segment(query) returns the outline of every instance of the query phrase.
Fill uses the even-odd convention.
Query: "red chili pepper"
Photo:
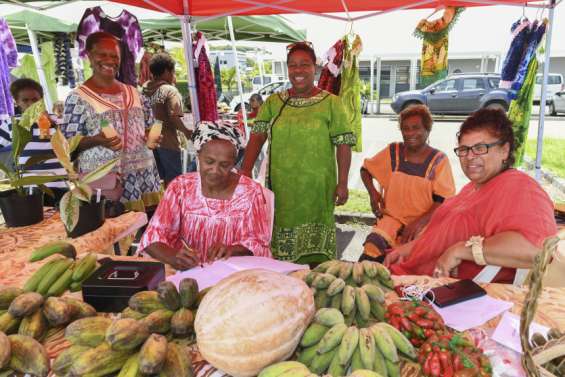
[[[391,315],[396,314],[400,315],[404,315],[404,309],[400,307],[391,305],[388,307],[388,311],[389,311]]]
[[[390,319],[390,324],[398,330],[402,330],[401,329],[400,319],[398,317],[394,317]]]
[[[454,373],[452,362],[450,355],[447,351],[440,351],[439,356],[443,371],[443,373],[442,377],[453,377]]]
[[[431,329],[424,329],[423,332],[424,330],[424,335],[428,338],[432,337],[434,335],[434,331]]]
[[[434,377],[440,377],[442,376],[441,371],[441,366],[438,353],[432,353],[432,357],[430,363],[431,376]]]
[[[424,352],[426,354],[432,351],[432,346],[428,343],[427,343],[423,345],[421,349],[421,352]]]
[[[417,325],[423,328],[433,328],[434,324],[435,323],[429,320],[424,319],[420,319],[416,321],[415,321]]]
[[[464,369],[464,367],[462,363],[460,355],[456,354],[453,358],[453,363],[455,371],[460,371],[458,370]]]
[[[416,336],[421,339],[426,339],[426,338],[423,332],[422,328],[416,325],[413,326],[413,331]]]
[[[430,352],[427,356],[423,365],[424,373],[426,376],[430,376],[431,374],[431,362],[433,354],[431,353]]]
[[[430,312],[430,310],[422,306],[418,306],[420,307],[415,308],[414,313],[415,313],[421,316],[422,315],[424,315]]]
[[[412,330],[412,325],[408,318],[401,318],[400,321],[401,325],[403,330],[410,331]]]

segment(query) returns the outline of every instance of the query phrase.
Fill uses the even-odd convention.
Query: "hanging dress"
[[[321,71],[317,86],[322,89],[335,95],[339,95],[341,84],[341,68],[343,60],[343,56],[345,45],[343,39],[339,39],[330,49],[326,54],[327,60],[328,60]]]
[[[453,27],[464,8],[458,8],[449,6],[445,8],[443,16],[439,19],[432,21],[425,19],[421,20],[414,31],[414,36],[423,39],[420,76],[420,82],[424,87],[446,77],[448,72],[448,44],[449,30]]]
[[[201,32],[197,32],[195,40],[193,43],[194,58],[198,62],[198,66],[195,70],[196,83],[198,100],[200,117],[200,121],[215,121],[219,119],[217,109],[217,99],[214,79],[210,63],[206,53],[205,40],[204,36]]]
[[[77,40],[79,44],[79,54],[82,58],[86,58],[86,40],[89,35],[95,32],[104,31],[113,35],[118,39],[121,53],[121,61],[118,76],[118,80],[128,85],[137,86],[137,79],[135,69],[135,63],[140,56],[143,49],[143,42],[141,30],[139,23],[136,17],[126,10],[123,10],[118,17],[113,18],[106,15],[100,7],[95,7],[86,9],[77,29]]]
[[[17,51],[15,41],[7,23],[1,16],[0,19],[0,125],[10,123],[10,117],[14,115],[14,104],[9,90],[10,82],[10,68],[17,67]]]
[[[344,50],[344,56],[341,75],[341,86],[339,92],[339,96],[343,104],[353,131],[356,137],[356,144],[352,147],[352,151],[357,152],[362,152],[362,124],[361,101],[361,83],[359,73],[358,57],[362,49],[362,45],[360,37],[356,35],[352,43],[345,41],[346,47]]]

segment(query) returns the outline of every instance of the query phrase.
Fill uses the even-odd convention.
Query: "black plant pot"
[[[102,226],[105,220],[105,200],[103,196],[98,203],[94,196],[89,204],[80,200],[79,211],[79,216],[77,224],[74,229],[70,233],[67,229],[67,235],[72,238],[76,238],[87,233],[97,229]]]
[[[37,188],[34,188],[30,196],[28,189],[25,189],[25,196],[19,196],[16,190],[11,190],[0,192],[0,207],[7,226],[10,227],[17,227],[33,225],[42,221],[43,219],[43,192]]]

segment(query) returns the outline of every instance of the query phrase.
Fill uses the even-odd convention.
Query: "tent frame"
[[[530,4],[527,0],[523,3],[510,3],[494,0],[472,0],[473,3],[489,6],[498,5],[544,9],[549,9],[549,27],[546,33],[546,40],[543,76],[541,91],[535,169],[535,176],[538,182],[541,178],[541,164],[545,115],[545,109],[547,105],[547,95],[546,91],[550,62],[551,46],[554,18],[554,9],[564,0],[544,0],[542,4],[535,2]],[[206,17],[204,20],[250,12],[255,10],[269,8],[285,11],[289,13],[296,13],[309,14],[349,22],[402,10],[413,9],[437,2],[437,0],[420,0],[394,8],[367,14],[352,18],[349,14],[345,0],[341,0],[344,10],[347,14],[347,18],[329,13],[302,11],[287,4],[298,0],[279,0],[273,3],[261,3],[257,0],[235,0],[240,3],[249,5],[249,7]],[[194,73],[195,64],[192,53],[191,20],[189,12],[189,0],[183,0],[183,15],[177,15],[161,5],[155,0],[141,0],[153,8],[176,17],[180,19],[183,38],[183,45],[187,62],[188,89],[191,95],[192,110],[195,124],[200,120]],[[26,4],[18,0],[6,0],[11,3],[38,10],[44,10],[73,2],[77,0],[68,0],[61,3],[39,7]],[[230,17],[229,23],[232,48],[235,51],[235,40],[233,36],[233,28]],[[241,84],[237,59],[235,59],[236,69],[238,80],[238,87],[241,95]],[[32,38],[32,33],[30,33],[30,39],[32,43],[32,48],[38,51],[36,38]],[[245,108],[244,103],[241,107],[245,118]]]

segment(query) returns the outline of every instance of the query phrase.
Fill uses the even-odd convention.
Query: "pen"
[[[193,250],[193,249],[189,247],[185,240],[182,238],[181,237],[181,241],[185,249],[186,248],[188,250]],[[203,268],[203,265],[200,261],[200,267]]]

